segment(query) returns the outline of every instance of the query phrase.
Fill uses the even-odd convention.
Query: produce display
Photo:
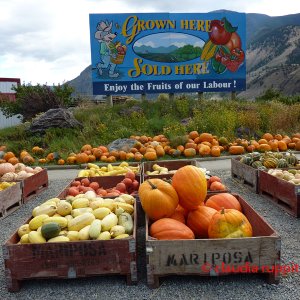
[[[129,195],[124,194],[114,199],[98,197],[88,191],[84,194],[81,194],[74,197],[70,196],[63,200],[56,198],[49,199],[40,205],[34,208],[32,212],[32,218],[28,223],[19,227],[18,232],[20,239],[18,243],[22,244],[31,243],[62,242],[88,240],[100,240],[119,239],[128,237],[133,234],[134,221],[133,217],[135,201],[134,197]]]
[[[287,170],[275,169],[270,169],[269,171],[268,169],[268,174],[289,182],[295,185],[300,185],[300,169],[291,169]]]
[[[293,150],[300,151],[300,133],[296,133],[290,136],[286,135],[266,133],[256,140],[255,139],[235,138],[231,140],[223,136],[220,137],[206,132],[200,133],[194,129],[185,135],[170,139],[166,136],[162,134],[154,136],[140,135],[133,135],[128,138],[134,141],[133,146],[118,150],[110,150],[108,146],[102,145],[95,146],[90,144],[85,144],[76,152],[67,153],[52,152],[48,149],[44,149],[38,146],[34,146],[31,150],[23,150],[18,154],[11,151],[6,151],[5,146],[1,146],[2,151],[0,151],[0,164],[8,162],[14,164],[21,162],[27,165],[37,164],[41,165],[46,164],[57,164],[61,165],[68,164],[84,164],[97,162],[112,163],[119,161],[130,161],[134,162],[147,161],[154,161],[164,157],[167,158],[174,158],[213,157],[218,157],[222,155],[241,155],[247,153],[258,152],[263,153],[269,151],[278,152],[285,152],[288,150]],[[113,169],[107,172],[116,171],[118,169]],[[99,173],[105,175],[98,171],[94,173]]]
[[[251,225],[242,211],[242,207],[237,199],[234,195],[227,193],[218,193],[207,197],[207,181],[204,173],[194,166],[189,165],[181,168],[175,173],[172,179],[172,183],[156,178],[152,179],[148,179],[140,185],[139,192],[140,199],[143,209],[149,218],[150,223],[149,232],[152,237],[163,240],[191,239],[198,238],[217,238],[248,237],[252,236],[252,229]]]
[[[262,154],[257,152],[250,153],[242,156],[240,160],[240,162],[250,166],[257,169],[266,170],[272,168],[284,168],[295,167],[300,166],[299,162],[297,158],[292,152],[288,151],[288,152],[284,154],[280,152],[271,152],[269,151]]]
[[[91,163],[87,163],[87,169],[82,170],[78,172],[78,177],[87,177],[104,176],[108,176],[125,175],[128,171],[132,172],[136,174],[139,174],[140,170],[140,166],[139,165],[135,166],[129,165],[125,160],[118,165],[107,164],[107,166],[99,166],[95,164]]]
[[[90,181],[87,177],[75,179],[71,183],[67,193],[68,196],[76,196],[85,193],[89,191],[94,197],[98,196],[105,197],[116,197],[122,194],[136,195],[139,188],[139,182],[136,178],[136,174],[131,171],[127,171],[122,180],[116,184],[116,186],[109,188],[105,188],[101,186],[98,182],[94,181]]]
[[[25,179],[43,170],[42,168],[38,166],[33,168],[22,163],[18,163],[14,165],[10,163],[6,162],[8,163],[4,163],[0,164],[0,181],[5,182],[9,182],[20,181]]]

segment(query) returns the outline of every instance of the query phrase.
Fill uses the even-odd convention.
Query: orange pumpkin
[[[278,142],[278,149],[281,151],[286,151],[287,149],[287,145],[285,141],[281,140],[279,141]]]
[[[29,165],[33,164],[35,161],[35,159],[30,155],[26,155],[25,157],[24,155],[23,162],[24,164]]]
[[[126,160],[133,160],[134,158],[134,154],[132,152],[128,152],[127,154],[126,152]]]
[[[175,240],[190,239],[194,239],[195,237],[193,232],[189,227],[182,223],[176,220],[169,218],[162,218],[151,225],[149,230],[150,236],[155,238],[159,240]]]
[[[141,152],[136,152],[134,155],[134,160],[137,161],[141,161],[143,158],[144,157],[143,154],[139,153]]]
[[[178,204],[178,196],[175,190],[172,185],[167,182],[160,179],[150,179],[152,180],[147,180],[141,184],[138,191],[140,199],[143,209],[148,216],[152,220],[157,220],[162,218],[171,216],[174,212]]]
[[[179,204],[184,208],[188,210],[192,210],[197,209],[198,206],[204,201],[207,194],[207,182],[204,173],[200,169],[196,167],[191,165],[187,165],[177,170],[172,179],[172,184],[178,194],[179,198]]]
[[[219,157],[221,154],[221,152],[219,146],[212,146],[211,151],[211,156],[215,157]]]
[[[20,154],[20,160],[23,161],[23,159],[26,155],[30,155],[29,154],[26,150],[22,150]]]
[[[269,133],[265,133],[264,135],[263,133],[262,139],[264,139],[268,141],[272,140],[273,139],[274,139],[273,135]]]
[[[69,156],[66,161],[68,164],[75,164],[76,162],[76,156]]]
[[[202,156],[206,156],[210,155],[211,151],[211,148],[207,145],[201,143],[201,145],[200,143],[198,147],[199,151],[199,154]]]
[[[197,149],[197,144],[193,142],[189,142],[185,144],[185,149],[186,149],[190,148]]]
[[[10,157],[12,158],[8,159],[8,163],[12,163],[10,164],[14,165],[16,164],[19,163],[19,159],[16,157]]]
[[[208,234],[209,238],[235,238],[248,237],[252,237],[253,233],[251,224],[250,223],[244,214],[237,210],[233,209],[222,209],[214,214],[210,222],[208,229]]]
[[[122,150],[120,151],[119,152],[119,156],[120,160],[125,161],[126,159],[126,154],[128,154],[124,151]]]
[[[282,140],[282,135],[280,134],[275,134],[274,136],[274,140],[275,139],[279,140],[277,141]]]
[[[274,139],[270,140],[268,142],[269,146],[270,144],[271,150],[272,151],[278,151],[278,140]]]
[[[111,163],[116,162],[116,157],[114,156],[108,156],[106,162]]]
[[[98,148],[93,148],[92,150],[92,154],[97,158],[95,159],[100,159],[101,155],[102,155],[102,151]]]
[[[260,139],[259,141],[258,139],[258,144],[268,144],[268,141],[265,139]]]
[[[189,211],[184,208],[178,204],[178,205],[175,210],[176,211],[178,211],[183,214],[185,218],[187,218]]]
[[[92,162],[96,161],[96,157],[92,154],[90,154],[89,156],[88,154],[89,160],[87,161]]]
[[[300,151],[300,140],[297,142],[296,142],[295,146],[295,150]]]
[[[54,153],[52,152],[48,154],[46,158],[47,158],[48,161],[53,161],[54,159]]]
[[[225,185],[224,185],[220,182],[215,181],[214,183],[213,181],[210,185],[210,190],[213,191],[218,191],[225,190]]]
[[[92,150],[92,146],[90,144],[86,144],[82,146],[81,151],[81,152],[90,151]]]
[[[193,148],[188,148],[184,150],[184,156],[187,157],[192,157],[196,156],[196,150]]]
[[[243,146],[238,146],[239,145],[235,146],[230,146],[229,149],[229,153],[233,155],[239,155],[244,153],[245,149]]]
[[[190,139],[195,140],[198,136],[199,138],[199,133],[196,131],[191,131],[188,136],[189,136]]]
[[[88,163],[89,159],[89,157],[86,153],[82,152],[83,153],[78,153],[76,156],[76,161],[79,165],[80,164]]]
[[[158,145],[155,149],[156,151],[157,157],[161,157],[165,155],[165,152],[162,146]]]
[[[64,165],[65,164],[65,160],[63,159],[59,159],[57,163],[59,164],[57,165]]]
[[[44,149],[38,146],[34,146],[32,149],[32,153],[37,154],[35,155],[40,155],[44,153]]]
[[[37,161],[41,164],[45,164],[47,161],[47,159],[46,158],[42,158]]]
[[[261,152],[265,152],[270,151],[272,150],[271,146],[268,144],[260,144],[257,149],[257,151]]]
[[[144,158],[147,160],[157,160],[157,156],[156,152],[148,151],[144,154]]]
[[[197,239],[198,238],[208,238],[208,227],[213,215],[217,212],[215,209],[205,206],[200,206],[195,210],[191,211],[188,215],[186,224],[194,233]]]
[[[7,161],[11,158],[15,157],[15,154],[12,152],[6,152],[3,157],[3,159]]]
[[[183,212],[176,210],[175,211],[170,217],[170,218],[178,221],[184,224],[186,223],[185,221],[185,217],[183,213]]]
[[[220,210],[223,208],[230,209],[235,209],[241,211],[242,211],[242,208],[238,200],[232,195],[228,193],[218,193],[220,194],[216,194],[209,197],[205,203],[206,206],[213,208],[219,211]]]
[[[201,133],[199,137],[200,137],[200,142],[206,142],[204,141],[209,142],[211,143],[213,141],[213,137],[212,134],[208,133]]]

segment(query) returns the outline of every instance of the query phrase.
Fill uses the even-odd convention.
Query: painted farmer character
[[[119,73],[115,72],[116,64],[112,62],[112,59],[116,58],[117,54],[116,50],[115,52],[115,47],[112,41],[114,40],[117,35],[117,33],[112,33],[112,27],[113,23],[112,22],[110,23],[106,21],[100,21],[97,25],[97,30],[95,34],[95,38],[99,41],[100,45],[100,60],[101,60],[97,65],[97,67],[100,77],[103,73],[103,69],[108,69],[108,73],[110,78],[115,78],[119,76]]]

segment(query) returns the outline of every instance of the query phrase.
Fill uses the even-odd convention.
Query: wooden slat
[[[253,229],[253,237],[249,238],[221,239],[211,239],[177,240],[172,241],[164,240],[156,240],[149,236],[148,229],[149,222],[146,218],[146,242],[147,264],[147,272],[148,286],[158,288],[160,277],[170,275],[188,275],[211,276],[232,274],[229,270],[237,270],[237,273],[244,273],[237,268],[246,268],[247,266],[251,268],[248,273],[253,269],[266,274],[270,282],[279,283],[280,274],[269,273],[265,267],[277,266],[280,262],[280,238],[271,226],[242,198],[238,194],[233,194],[240,202],[244,213],[252,225]]]

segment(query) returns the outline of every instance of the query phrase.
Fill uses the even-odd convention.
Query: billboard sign
[[[246,89],[246,63],[245,59],[246,45],[246,17],[244,13],[140,13],[138,14],[90,14],[90,34],[92,69],[93,92],[100,95],[158,93],[205,92],[238,91]]]

